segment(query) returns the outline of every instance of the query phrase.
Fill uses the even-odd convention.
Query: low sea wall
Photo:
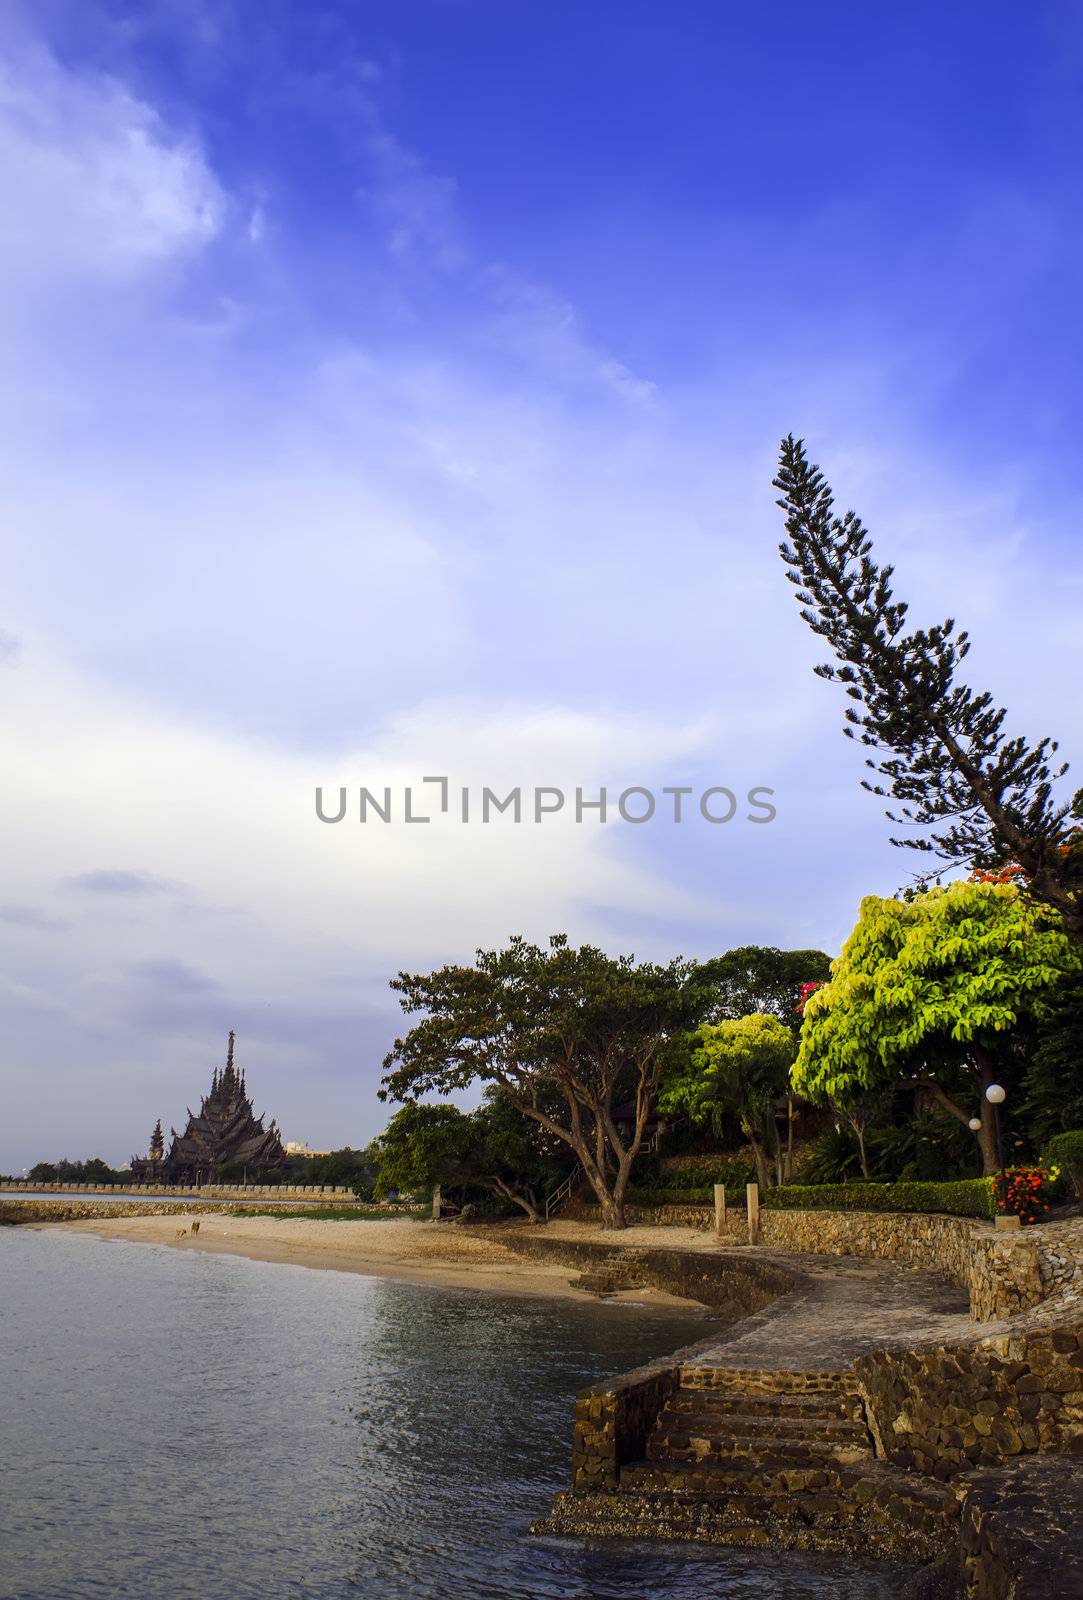
[[[161,1216],[166,1208],[152,1201],[117,1202],[106,1204],[92,1200],[28,1200],[0,1201],[0,1225],[23,1225],[81,1220],[97,1220],[156,1215]],[[223,1213],[233,1211],[234,1207],[218,1202],[182,1201],[168,1206],[169,1216]]]
[[[526,1232],[510,1229],[500,1231],[500,1241],[520,1254],[536,1259],[557,1262],[593,1276],[619,1279],[618,1287],[650,1286],[731,1314],[734,1320],[753,1314],[793,1288],[801,1276],[755,1256],[720,1255],[665,1246],[626,1246],[612,1239],[571,1240],[548,1237],[543,1228]]]
[[[193,1187],[139,1184],[81,1184],[14,1181],[0,1184],[7,1193],[46,1194],[90,1194],[159,1195],[164,1197],[225,1199],[235,1197],[247,1199],[320,1198],[353,1201],[353,1189],[348,1186],[210,1184]]]
[[[120,1218],[153,1215],[182,1216],[188,1214],[232,1214],[261,1204],[251,1198],[230,1200],[207,1198],[174,1200],[170,1191],[160,1199],[104,1201],[90,1196],[62,1200],[27,1198],[0,1200],[0,1225]],[[411,1211],[411,1207],[384,1204],[365,1207],[392,1218]]]
[[[993,1321],[1031,1309],[1047,1298],[1057,1273],[1071,1275],[1067,1262],[1058,1267],[1043,1259],[1043,1240],[1048,1238],[1048,1227],[998,1233],[991,1223],[946,1214],[811,1210],[775,1210],[763,1208],[760,1212],[760,1245],[773,1250],[891,1261],[921,1270],[941,1273],[967,1290],[975,1320]],[[704,1205],[627,1206],[626,1218],[630,1225],[690,1226],[714,1229],[713,1209]],[[749,1242],[744,1208],[730,1207],[721,1239],[739,1245]],[[593,1221],[596,1208],[583,1207],[579,1214]]]

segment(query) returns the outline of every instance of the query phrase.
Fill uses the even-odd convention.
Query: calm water
[[[838,1563],[673,1545],[529,1539],[524,1529],[567,1478],[571,1395],[593,1379],[706,1336],[703,1320],[686,1312],[489,1296],[67,1234],[0,1228],[0,1594],[7,1600],[138,1597],[142,1600],[273,1600],[280,1596],[429,1600],[760,1600],[880,1600],[895,1590],[889,1574],[861,1574]]]

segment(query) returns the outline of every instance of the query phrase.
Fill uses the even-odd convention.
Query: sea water
[[[661,1543],[531,1538],[526,1527],[568,1480],[574,1393],[598,1379],[707,1336],[703,1315],[691,1311],[470,1292],[49,1230],[0,1227],[0,1594],[7,1600],[269,1600],[294,1596],[333,1600],[704,1600],[723,1595],[734,1600],[879,1600],[896,1592],[897,1574],[827,1559]]]

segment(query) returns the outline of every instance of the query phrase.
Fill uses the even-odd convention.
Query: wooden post
[[[438,1183],[433,1189],[432,1210],[432,1220],[440,1220],[441,1214],[441,1187]]]
[[[714,1221],[716,1234],[721,1236],[725,1233],[726,1225],[726,1190],[723,1184],[714,1184]]]
[[[749,1245],[758,1245],[760,1236],[759,1188],[757,1183],[748,1183],[746,1190]]]

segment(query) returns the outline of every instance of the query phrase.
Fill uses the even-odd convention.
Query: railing
[[[565,1181],[545,1199],[545,1217],[547,1221],[570,1197],[581,1181],[584,1175],[582,1165],[578,1162]]]

